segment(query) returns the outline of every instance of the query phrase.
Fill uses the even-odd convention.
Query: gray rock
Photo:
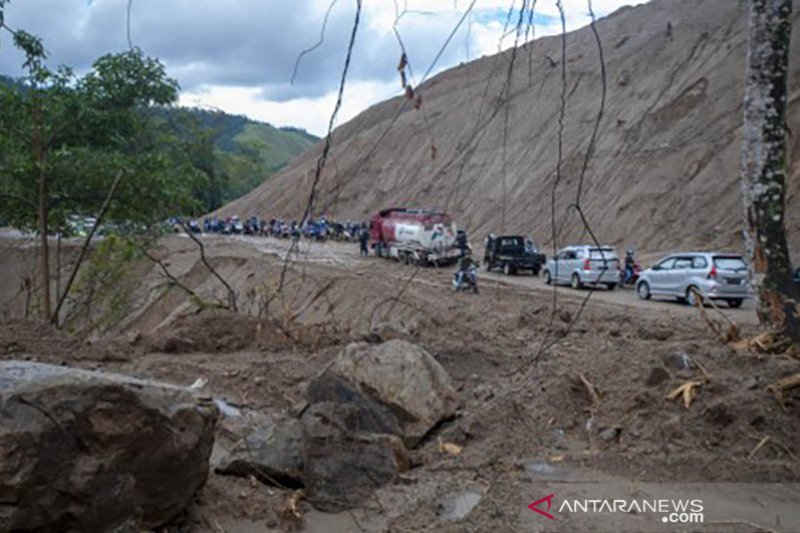
[[[620,433],[620,429],[615,427],[610,427],[602,430],[598,433],[598,437],[602,442],[610,443],[618,440]]]
[[[304,447],[303,451],[304,469],[303,478],[306,490],[306,499],[317,509],[328,512],[336,512],[356,507],[362,504],[376,488],[393,480],[409,466],[409,458],[401,440],[394,435],[367,433],[347,429],[358,416],[355,406],[330,402],[322,402],[311,405],[301,419],[304,437]]]
[[[454,522],[461,520],[467,516],[478,504],[482,498],[481,492],[474,490],[465,490],[451,494],[445,497],[441,505],[441,510],[440,515],[443,519]]]
[[[183,512],[206,481],[218,410],[212,403],[201,400],[188,389],[121,376],[28,362],[8,361],[0,364],[0,530],[108,531],[120,528],[152,529],[170,522]]]
[[[380,344],[355,343],[348,346],[335,360],[331,370],[347,379],[391,410],[400,422],[405,442],[410,446],[416,445],[438,422],[453,416],[459,404],[459,398],[448,374],[429,353],[417,345],[401,340],[393,340]]]
[[[353,407],[353,411],[347,411],[353,415],[345,421],[347,428],[354,431],[361,431],[375,433],[384,433],[398,435],[402,434],[399,422],[389,409],[371,397],[361,392],[356,385],[329,370],[312,381],[307,388],[306,397],[308,404],[312,405],[317,403],[326,402],[345,404]]]
[[[653,387],[661,384],[670,379],[670,375],[663,367],[657,366],[658,367],[653,367],[645,382],[648,387]]]
[[[222,454],[214,470],[220,474],[247,477],[251,475],[264,483],[287,488],[298,488],[302,486],[303,461],[302,452],[302,430],[299,420],[289,419],[276,422],[264,415],[262,420],[248,431],[245,436],[238,441],[229,452]]]

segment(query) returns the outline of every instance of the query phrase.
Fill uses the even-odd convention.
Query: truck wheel
[[[537,267],[537,268],[532,269],[532,275],[534,276],[538,276],[540,272],[540,268]]]
[[[505,263],[503,266],[503,273],[508,276],[509,274],[510,276],[513,272],[513,271],[509,263]]]

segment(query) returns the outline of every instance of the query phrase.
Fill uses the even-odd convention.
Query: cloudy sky
[[[182,105],[218,108],[281,126],[298,126],[318,135],[324,134],[334,101],[355,12],[356,0],[273,0],[131,0],[130,27],[132,43],[166,64],[170,76],[179,79]],[[462,17],[463,22],[432,69],[432,74],[467,60],[497,52],[514,44],[514,34],[503,37],[509,7],[518,10],[523,0],[477,0],[464,18],[473,0],[365,0],[339,123],[347,120],[370,105],[401,92],[396,68],[400,53],[395,27],[407,50],[416,81],[431,67],[433,60]],[[6,9],[5,23],[16,29],[24,29],[43,38],[53,64],[67,64],[83,72],[99,54],[127,49],[128,0],[12,0]],[[555,0],[537,0],[534,17],[536,38],[561,31]],[[20,75],[21,56],[11,47],[8,34],[0,35],[0,74]],[[568,31],[589,23],[587,0],[563,0]],[[592,0],[595,16],[602,17],[625,5],[639,4],[645,0]],[[301,58],[293,84],[292,76],[299,53],[319,42],[324,24],[323,44]]]

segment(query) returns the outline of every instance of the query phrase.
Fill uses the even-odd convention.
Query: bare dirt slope
[[[286,412],[303,397],[309,381],[350,341],[381,341],[374,329],[407,338],[427,349],[444,366],[457,385],[462,404],[456,418],[440,426],[412,455],[413,467],[350,514],[326,515],[299,501],[300,519],[289,511],[294,492],[244,479],[212,475],[186,519],[185,530],[242,532],[298,529],[302,531],[540,531],[526,505],[542,494],[542,467],[583,479],[607,475],[626,482],[796,482],[800,480],[798,412],[800,401],[796,387],[777,399],[767,385],[798,371],[797,360],[733,350],[719,342],[694,311],[675,312],[669,303],[654,303],[646,308],[594,299],[576,321],[580,292],[559,288],[557,312],[552,313],[552,289],[484,281],[480,295],[452,292],[449,270],[415,269],[372,257],[359,258],[355,245],[323,244],[303,245],[285,271],[283,291],[277,291],[288,243],[269,239],[204,237],[209,262],[227,278],[239,295],[239,315],[224,310],[197,312],[197,301],[165,282],[154,265],[132,281],[141,287],[128,318],[101,339],[88,342],[52,330],[49,326],[18,319],[0,323],[0,358],[32,359],[87,368],[97,368],[188,385],[203,377],[207,393],[235,405],[273,414]],[[182,282],[208,303],[223,298],[218,282],[198,265],[198,250],[187,237],[165,237],[154,252]],[[481,500],[464,521],[452,522],[444,514],[447,496],[469,487],[477,491]],[[700,382],[690,406],[667,398],[667,394],[689,379]],[[706,520],[736,517],[736,502],[709,508]],[[464,447],[459,455],[442,451],[439,440]],[[562,523],[557,531],[590,530],[587,525]],[[565,334],[562,341],[540,354],[541,343]],[[753,310],[737,309],[730,315],[738,321]],[[618,291],[619,295],[635,302],[633,291]],[[582,377],[597,390],[593,399]],[[776,531],[794,530],[769,522]]]
[[[608,94],[595,154],[586,172],[582,192],[582,206],[600,241],[630,245],[652,252],[678,248],[736,246],[740,243],[741,211],[737,176],[746,47],[745,1],[655,0],[645,5],[620,10],[596,23],[605,58]],[[445,209],[453,213],[459,224],[481,235],[489,231],[525,231],[544,243],[550,234],[550,198],[556,179],[559,105],[562,93],[560,36],[539,39],[516,50],[476,60],[439,74],[418,88],[424,103],[418,111],[398,97],[373,106],[333,132],[333,156],[323,174],[315,213],[343,218],[360,217],[385,206],[404,205]],[[567,35],[562,176],[556,190],[556,215],[563,228],[559,241],[588,240],[574,211],[567,215],[567,206],[575,201],[583,161],[600,103],[601,80],[597,46],[589,27]],[[321,145],[317,145],[252,193],[223,208],[220,213],[299,218],[303,212]],[[800,248],[800,209],[797,161],[800,156],[800,142],[790,137],[789,245]],[[791,131],[800,131],[800,39],[793,37],[789,123]]]

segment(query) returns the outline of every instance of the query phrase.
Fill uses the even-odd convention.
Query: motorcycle
[[[452,282],[453,290],[457,292],[464,291],[472,289],[475,294],[479,293],[477,281],[478,273],[478,266],[473,262],[467,269],[466,271],[457,270],[454,274]]]
[[[632,274],[630,278],[625,284],[626,272],[623,266],[619,268],[619,285],[621,286],[628,285],[635,286],[638,280],[642,270],[641,265],[638,261],[634,261],[632,269]]]

